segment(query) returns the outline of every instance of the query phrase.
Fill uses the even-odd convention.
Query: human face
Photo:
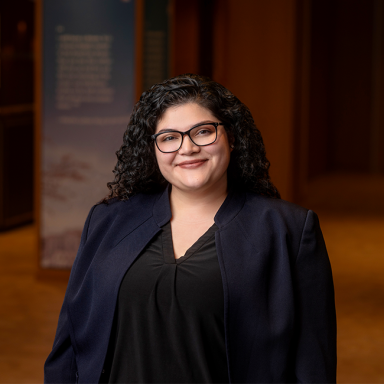
[[[229,164],[231,148],[230,147],[227,134],[223,126],[219,125],[217,128],[217,138],[215,142],[206,146],[197,146],[185,134],[181,148],[177,152],[167,153],[161,153],[155,145],[156,156],[160,171],[164,177],[174,188],[184,192],[207,191],[218,188],[227,190],[227,169]],[[184,132],[196,125],[205,122],[221,122],[207,109],[202,107],[195,103],[181,104],[183,105],[168,108],[157,125],[155,134],[163,130],[172,129]]]

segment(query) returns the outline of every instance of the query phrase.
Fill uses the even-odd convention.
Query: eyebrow
[[[210,120],[206,120],[202,121],[193,125],[189,128],[184,131],[180,131],[180,132],[184,132],[197,126],[202,124],[209,123],[214,123],[214,121]],[[164,128],[160,130],[157,133],[167,132],[178,131],[177,129],[171,128]]]

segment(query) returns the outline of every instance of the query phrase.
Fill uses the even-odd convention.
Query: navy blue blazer
[[[215,238],[224,291],[224,305],[225,337],[230,383],[336,383],[336,322],[332,273],[324,242],[316,214],[291,203],[250,193],[231,192],[215,216],[215,222],[218,227]],[[73,266],[59,320],[53,348],[45,364],[45,383],[97,383],[102,375],[120,284],[125,273],[135,259],[165,223],[172,219],[167,189],[164,193],[137,195],[124,202],[118,200],[92,207],[85,224],[78,253]]]

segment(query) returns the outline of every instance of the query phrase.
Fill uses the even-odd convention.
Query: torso
[[[170,226],[168,222],[151,241],[127,271],[120,286],[114,325],[111,333],[109,350],[104,366],[105,373],[100,382],[119,383],[123,382],[136,383],[229,383],[224,328],[224,299],[223,286],[215,243],[215,231],[219,228],[214,224],[187,251],[184,257],[175,259],[172,249],[172,236]]]

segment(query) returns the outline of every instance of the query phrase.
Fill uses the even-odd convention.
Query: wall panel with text
[[[135,0],[57,0],[43,2],[42,61],[41,152],[41,189],[40,212],[41,266],[45,268],[69,268],[75,258],[83,225],[90,208],[108,193],[106,183],[113,180],[112,170],[116,162],[115,152],[119,148],[134,102],[135,87],[134,66]]]

